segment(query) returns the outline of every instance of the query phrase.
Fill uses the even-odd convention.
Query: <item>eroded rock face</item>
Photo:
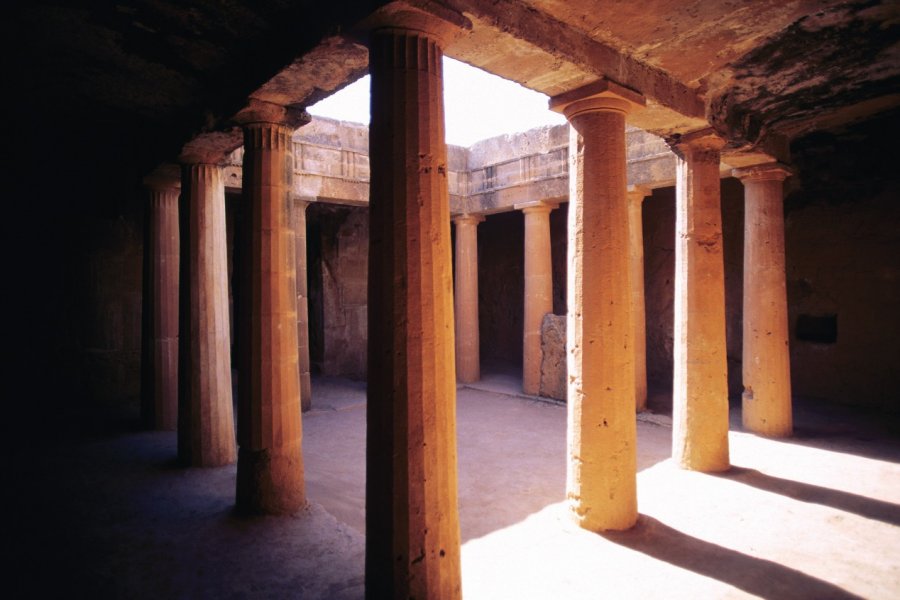
[[[567,365],[566,360],[566,315],[546,314],[543,319],[542,326],[542,351],[543,355],[541,367],[540,395],[560,400],[566,400]]]
[[[897,104],[896,90],[900,81],[900,62],[895,59],[900,48],[895,3],[870,1],[837,5],[803,17],[709,78],[707,99],[709,121],[734,144],[760,142],[772,131],[791,137],[807,132],[850,122]]]

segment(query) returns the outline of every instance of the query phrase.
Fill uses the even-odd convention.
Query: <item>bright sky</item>
[[[542,125],[566,123],[564,117],[547,109],[547,96],[444,56],[444,91],[447,144],[469,146],[477,141],[506,133],[518,132]],[[369,109],[369,77],[368,75],[309,108],[309,112],[314,115],[366,124],[370,122]]]

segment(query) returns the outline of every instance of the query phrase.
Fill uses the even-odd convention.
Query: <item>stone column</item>
[[[385,27],[372,32],[370,43],[371,105],[370,148],[371,165],[368,333],[368,390],[366,512],[366,597],[370,599],[392,598],[457,598],[461,597],[457,481],[454,334],[447,157],[443,113],[442,48],[446,25],[417,12],[390,14]]]
[[[542,354],[541,341],[542,320],[545,314],[553,312],[551,244],[549,214],[557,205],[538,201],[514,206],[523,211],[525,224],[524,247],[524,308],[523,331],[523,390],[525,394],[538,395],[540,390]]]
[[[647,400],[646,340],[645,294],[644,287],[644,258],[642,220],[642,206],[644,199],[652,193],[650,189],[640,186],[628,185],[629,258],[631,281],[631,295],[633,314],[633,328],[632,332],[635,372],[635,402],[637,411],[646,410]]]
[[[723,255],[719,174],[720,152],[725,142],[709,129],[683,136],[675,148],[677,153],[676,210],[673,420],[673,459],[682,468],[707,472],[723,471],[729,468],[728,428],[728,403]]]
[[[311,410],[311,387],[308,312],[307,250],[307,242],[306,209],[309,204],[306,200],[299,199],[294,202],[294,221],[293,225],[295,237],[295,275],[297,294],[296,299],[297,321],[298,356],[300,386],[301,410],[305,412]]]
[[[462,214],[453,218],[456,229],[455,292],[454,296],[455,302],[456,368],[458,381],[465,383],[474,382],[480,380],[480,360],[478,279],[477,225],[485,219],[479,215]]]
[[[148,202],[146,215],[144,268],[142,366],[142,414],[145,427],[160,430],[175,430],[177,426],[178,406],[179,247],[178,204],[179,190],[175,181],[169,185],[148,183]]]
[[[772,163],[734,170],[733,174],[743,182],[745,190],[744,278],[743,287],[743,381],[742,418],[744,427],[750,431],[771,437],[786,437],[792,434],[792,406],[790,376],[789,337],[786,290],[783,199],[783,181],[791,172],[782,165]]]
[[[305,505],[304,475],[302,458],[301,397],[298,357],[298,336],[294,204],[292,193],[293,164],[292,143],[293,128],[287,124],[286,109],[273,105],[259,105],[257,111],[242,116],[244,137],[243,180],[244,221],[242,225],[239,272],[241,293],[237,326],[242,346],[239,351],[239,396],[237,490],[237,509],[244,514],[288,514]]]
[[[179,389],[178,450],[181,461],[189,466],[218,466],[232,463],[235,459],[235,446],[229,327],[224,184],[221,167],[215,164],[193,163],[183,165],[182,174],[180,263],[181,267],[179,349]]]
[[[637,520],[636,481],[636,440],[634,355],[632,345],[631,276],[629,266],[629,238],[626,169],[625,118],[630,111],[645,104],[643,96],[604,79],[550,100],[550,107],[565,114],[570,123],[570,185],[568,235],[567,319],[568,391],[568,436],[567,493],[569,507],[580,526],[593,531],[629,529]]]

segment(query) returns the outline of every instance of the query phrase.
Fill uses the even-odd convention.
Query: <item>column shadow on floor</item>
[[[757,470],[735,466],[726,472],[713,475],[804,502],[819,504],[900,527],[900,506],[895,504],[847,492],[767,475]]]
[[[835,600],[854,599],[858,597],[837,586],[772,561],[747,555],[685,534],[651,517],[641,514],[635,528],[622,532],[606,532],[599,535],[619,545],[642,553],[648,556],[717,580],[763,598],[805,598],[814,599],[827,598]]]

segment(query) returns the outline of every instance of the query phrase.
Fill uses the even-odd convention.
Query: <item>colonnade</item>
[[[551,100],[552,107],[565,113],[571,122],[567,279],[568,427],[568,499],[575,519],[589,530],[629,528],[636,517],[634,412],[646,409],[647,393],[642,217],[642,203],[653,191],[647,187],[625,185],[624,115],[641,105],[641,97],[610,82],[600,82]],[[730,468],[723,258],[720,185],[722,139],[708,128],[682,136],[672,145],[676,156],[676,251],[673,407],[673,458],[680,467],[709,473]],[[785,282],[783,201],[782,182],[790,173],[785,166],[772,162],[732,171],[745,185],[743,381],[743,426],[750,432],[777,437],[791,435],[790,375]],[[523,392],[538,395],[541,372],[541,321],[553,307],[549,215],[557,203],[538,200],[514,206],[525,218],[523,353]],[[471,214],[457,219],[457,307],[462,296],[469,298],[464,304],[477,318],[477,244],[474,226],[461,238],[461,222],[476,222]],[[457,336],[478,340],[477,322],[457,316]]]
[[[457,216],[455,319],[442,87],[442,48],[464,21],[444,20],[412,9],[386,13],[368,24],[372,87],[366,512],[366,584],[368,597],[461,597],[455,419],[457,368],[463,381],[478,379],[477,262],[477,215]],[[173,406],[178,404],[179,456],[190,466],[222,465],[238,459],[237,507],[247,513],[289,513],[304,505],[301,406],[305,394],[302,328],[305,310],[304,245],[295,245],[305,221],[292,202],[291,120],[283,107],[260,105],[244,117],[244,199],[248,208],[239,237],[237,324],[239,389],[238,450],[233,427],[225,254],[224,190],[220,165],[208,157],[184,159],[179,208],[174,187],[152,191],[147,294],[149,364],[145,415],[154,427],[171,427]],[[640,205],[648,190],[626,188],[625,116],[645,105],[641,94],[602,80],[551,99],[551,108],[565,114],[571,125],[567,287],[568,423],[567,499],[573,518],[588,530],[627,529],[637,521],[635,411],[646,402],[646,370],[644,366]],[[681,137],[678,143],[674,423],[673,454],[682,467],[709,472],[728,468],[728,423],[719,183],[721,140],[708,130]],[[790,434],[781,182],[785,169],[764,167],[737,172],[747,187],[745,294],[745,426],[768,435]],[[526,392],[537,393],[540,369],[540,321],[552,308],[549,220],[553,202],[523,204],[526,224],[525,324],[523,333]],[[173,366],[173,320],[178,320],[179,366]],[[180,244],[180,282],[171,264]],[[180,216],[180,242],[173,237],[176,210]],[[180,297],[178,314],[173,311],[172,295]]]

